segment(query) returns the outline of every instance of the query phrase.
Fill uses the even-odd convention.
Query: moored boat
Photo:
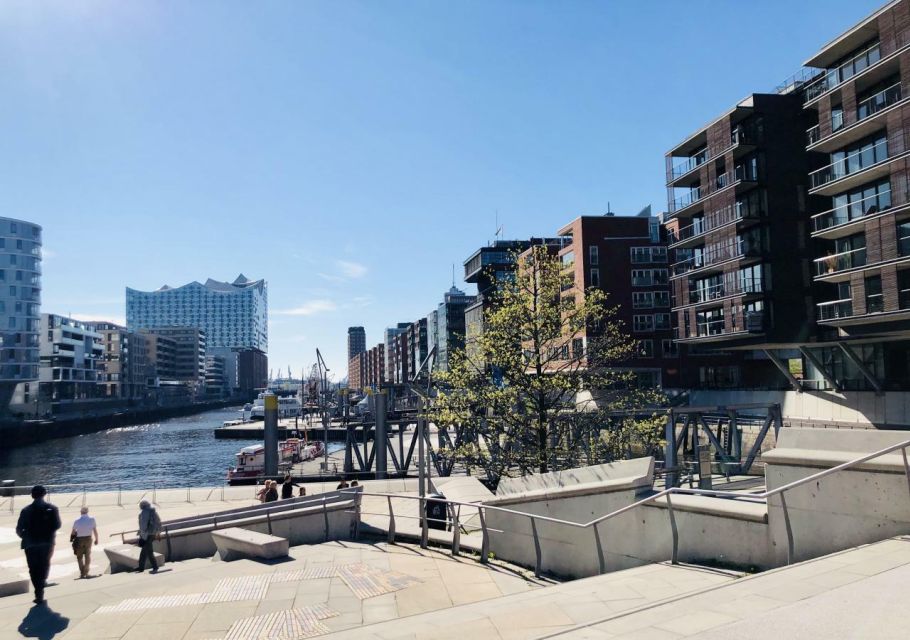
[[[265,464],[265,448],[263,444],[257,444],[244,447],[236,454],[236,465],[228,470],[227,477],[228,483],[240,480],[250,480],[263,476]],[[278,464],[279,472],[287,471],[294,463],[315,459],[324,452],[324,444],[320,441],[307,443],[299,438],[289,438],[278,443]]]

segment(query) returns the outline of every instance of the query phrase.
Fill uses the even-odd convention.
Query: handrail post
[[[599,523],[595,522],[593,525],[593,529],[595,540],[598,557],[599,568],[599,572],[601,575],[606,573],[605,560],[602,544],[598,527]]]
[[[452,556],[458,556],[460,552],[460,504],[454,512],[453,532],[452,549]]]
[[[171,540],[169,532],[169,527],[165,527],[165,531],[167,550],[168,552],[167,561],[170,562],[173,556]],[[153,552],[154,554],[154,549]]]
[[[152,502],[157,505],[157,484],[155,481],[153,484],[153,498]]]
[[[329,524],[327,508],[327,502],[325,497],[323,495],[322,501],[324,521],[324,525],[325,537],[326,541],[329,541]]]
[[[540,577],[541,573],[541,558],[542,554],[539,539],[535,517],[532,515],[528,515],[531,521],[532,531],[535,549],[535,577]]]
[[[395,540],[396,527],[395,520],[394,512],[392,504],[392,500],[391,496],[387,496],[387,500],[388,504],[389,512],[388,540],[389,544],[394,544]]]
[[[190,488],[188,485],[187,490],[187,503],[191,503],[190,494]]]
[[[82,501],[81,507],[82,506],[86,506],[87,494],[87,490],[85,486],[83,484]]]
[[[272,529],[272,525],[270,515],[270,510],[266,510],[267,523],[268,529],[269,534],[272,535],[273,531]]]
[[[419,501],[420,509],[419,515],[421,524],[421,529],[420,546],[423,550],[428,548],[428,517],[426,511],[427,503],[426,498],[421,497]]]
[[[478,505],[478,513],[481,525],[482,534],[481,555],[480,561],[483,565],[488,563],[489,549],[489,536],[484,513],[484,509],[482,505]]]
[[[225,494],[224,490],[225,486],[223,483],[221,486],[221,501],[224,502],[225,500]]]
[[[794,540],[791,523],[785,497],[784,492],[780,492],[780,496],[783,512],[787,538],[787,565],[793,564],[794,550]]]
[[[667,499],[668,511],[671,528],[672,543],[671,558],[671,564],[675,565],[678,564],[678,530],[670,494],[666,495]]]
[[[901,450],[902,452],[903,462],[908,483],[908,489],[910,489],[910,463],[908,463],[907,448],[905,447]]]
[[[122,484],[118,484],[118,507],[122,507]]]

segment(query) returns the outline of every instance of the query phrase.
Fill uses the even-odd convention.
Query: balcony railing
[[[690,157],[685,161],[674,165],[671,169],[671,178],[674,179],[686,174],[705,163],[711,158],[707,150],[697,155]]]
[[[669,208],[671,213],[681,210],[695,203],[707,195],[707,191],[700,187],[695,187],[681,197],[677,198],[669,203]]]
[[[859,248],[835,254],[831,254],[814,260],[816,269],[816,276],[823,276],[866,265],[866,247]]]
[[[762,278],[740,278],[733,282],[722,282],[712,285],[693,289],[689,291],[689,302],[692,304],[702,303],[730,296],[762,292]]]
[[[810,173],[810,182],[811,188],[817,188],[829,183],[859,172],[887,161],[907,150],[905,136],[900,133],[881,140],[868,149],[861,149],[853,152],[843,158]]]
[[[857,122],[861,121],[889,107],[898,102],[902,99],[902,93],[900,81],[883,90],[858,103],[857,108]]]
[[[685,160],[672,166],[670,171],[671,179],[673,180],[692,171],[698,167],[701,166],[711,159],[721,155],[730,148],[745,144],[756,144],[758,137],[753,127],[739,126],[733,128],[731,132],[730,141],[730,145],[726,147],[719,145],[704,149],[697,154],[689,157]]]
[[[904,257],[910,256],[910,235],[906,236],[903,236],[898,239],[898,246],[899,256]]]
[[[807,103],[838,86],[843,82],[880,60],[881,56],[880,43],[876,42],[854,56],[836,68],[830,70],[805,86],[805,102]]]
[[[671,244],[677,242],[699,236],[703,234],[732,222],[743,218],[743,207],[734,205],[730,205],[721,209],[708,214],[701,219],[697,220],[690,224],[680,228],[677,232],[671,232],[670,237]]]
[[[811,146],[813,144],[817,142],[821,139],[820,132],[820,128],[818,124],[816,124],[808,129],[806,133],[807,139],[807,146]]]
[[[816,232],[843,224],[867,215],[872,215],[891,208],[891,190],[865,197],[859,200],[844,204],[814,215],[813,220],[814,228]]]
[[[714,246],[699,254],[695,254],[688,258],[677,262],[673,265],[674,273],[678,275],[692,270],[744,256],[759,256],[762,250],[760,243],[752,239],[740,238],[737,243]]]
[[[719,318],[708,321],[696,323],[696,335],[700,337],[705,336],[719,335],[724,333],[724,329],[725,323],[723,318]]]
[[[824,321],[850,317],[853,315],[852,299],[845,299],[826,302],[817,304],[818,321]]]

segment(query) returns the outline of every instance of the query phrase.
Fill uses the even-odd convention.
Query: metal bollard
[[[191,503],[190,491],[190,487],[188,485],[187,490],[187,500],[186,498],[187,503]]]
[[[118,506],[122,506],[122,485],[118,483]]]

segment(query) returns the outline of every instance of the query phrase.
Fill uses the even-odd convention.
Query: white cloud
[[[76,320],[84,322],[109,322],[124,326],[126,325],[126,321],[125,317],[116,315],[79,314],[71,314],[70,317]]]
[[[57,256],[56,252],[46,248],[42,248],[41,253],[42,260],[52,259]]]
[[[309,316],[333,311],[337,309],[337,305],[334,301],[326,299],[314,299],[294,308],[285,310],[278,310],[273,313],[278,315],[301,316]]]
[[[341,260],[337,260],[336,263],[343,275],[349,278],[360,278],[366,275],[368,271],[367,267],[357,262]]]
[[[321,278],[330,282],[336,283],[340,283],[345,281],[344,277],[334,275],[327,274],[320,272],[316,274]]]

